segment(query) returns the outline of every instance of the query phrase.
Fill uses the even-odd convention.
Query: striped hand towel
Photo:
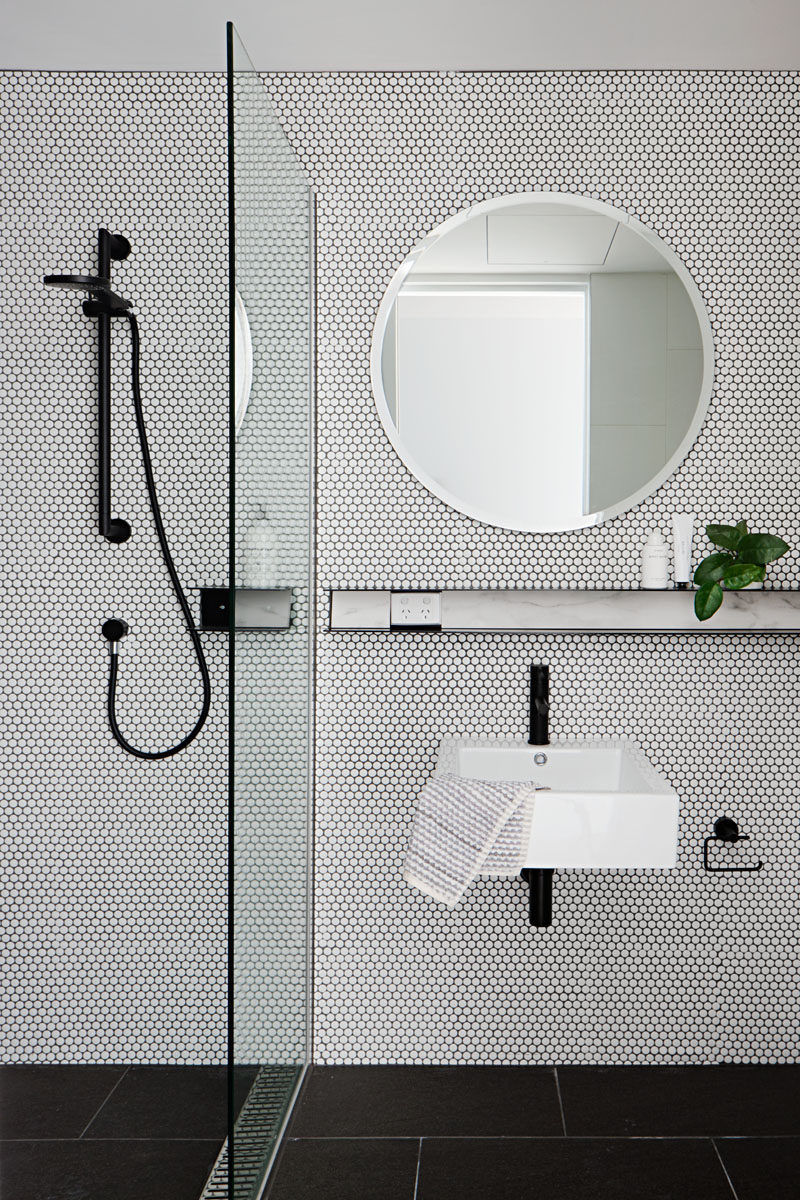
[[[434,774],[420,794],[404,868],[404,878],[412,886],[450,907],[455,906],[478,875],[515,876],[521,871],[529,838],[536,789],[531,783],[495,782],[463,778],[452,774]]]

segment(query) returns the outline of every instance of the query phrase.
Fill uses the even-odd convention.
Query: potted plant
[[[721,547],[703,559],[694,573],[694,581],[698,586],[694,602],[696,616],[702,621],[709,619],[722,605],[725,590],[740,590],[754,583],[763,582],[766,574],[766,565],[782,557],[790,548],[784,540],[772,534],[749,533],[746,521],[740,521],[735,525],[711,524],[706,526],[707,537],[715,547]]]

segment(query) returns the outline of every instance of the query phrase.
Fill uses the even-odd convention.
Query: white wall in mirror
[[[700,326],[686,289],[674,273],[644,270],[637,272],[596,272],[591,275],[591,403],[589,511],[601,511],[612,507],[621,495],[632,495],[647,485],[678,451],[692,424],[697,397],[702,393],[703,356]]]
[[[576,524],[581,524],[586,476],[587,416],[586,361],[588,286],[497,289],[491,286],[442,289],[435,285],[403,289],[396,306],[395,395],[403,399],[396,413],[396,429],[405,446],[415,446],[417,463],[454,496],[469,496],[474,506],[494,515],[498,524],[559,522],[565,513]]]
[[[509,195],[478,204],[438,226],[401,265],[385,294],[376,322],[372,353],[373,388],[384,428],[401,458],[422,483],[452,507],[489,524],[529,531],[560,531],[594,525],[631,507],[657,488],[681,462],[697,434],[706,411],[714,375],[711,328],[699,292],[682,264],[654,233],[617,208],[579,196],[542,191]]]

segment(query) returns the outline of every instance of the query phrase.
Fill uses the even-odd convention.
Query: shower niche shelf
[[[330,631],[349,632],[470,632],[483,633],[690,634],[702,636],[732,634],[800,634],[800,589],[750,590],[726,593],[724,604],[710,620],[700,623],[694,613],[694,591],[690,589],[540,589],[450,589],[330,590]],[[432,620],[405,620],[403,613],[421,611],[419,601],[424,595],[431,598],[426,608]]]
[[[235,588],[235,631],[274,631],[289,630],[291,623],[292,588],[275,589]],[[230,618],[229,607],[229,588],[200,588],[200,629],[204,631],[228,631]]]

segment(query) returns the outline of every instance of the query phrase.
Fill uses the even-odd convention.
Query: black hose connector
[[[129,630],[127,623],[119,619],[109,619],[102,625],[102,634],[110,642],[115,643],[128,634]]]

